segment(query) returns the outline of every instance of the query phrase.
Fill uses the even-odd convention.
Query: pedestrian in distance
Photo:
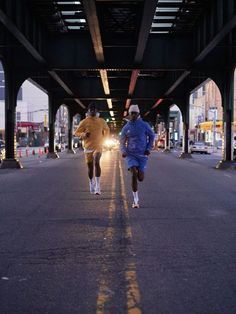
[[[122,128],[120,138],[120,145],[122,157],[126,159],[127,166],[132,175],[132,183],[133,201],[132,208],[139,208],[138,183],[138,181],[142,182],[144,179],[144,171],[147,165],[148,157],[153,146],[155,135],[152,129],[148,123],[143,121],[140,116],[140,111],[138,105],[134,104],[129,107],[129,113],[130,119],[126,125]]]
[[[109,135],[110,131],[108,126],[104,119],[100,118],[98,110],[96,103],[91,102],[88,107],[88,111],[86,114],[86,118],[80,122],[78,127],[75,132],[75,136],[79,137],[83,140],[84,144],[84,148],[85,160],[87,164],[88,170],[89,183],[90,193],[99,195],[101,194],[100,179],[101,173],[100,158],[101,158],[104,139]],[[95,179],[94,176],[94,171],[95,173]]]

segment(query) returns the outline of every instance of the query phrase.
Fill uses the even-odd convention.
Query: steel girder
[[[27,1],[21,0],[6,0],[1,2],[0,9],[0,20],[9,39],[9,33],[14,36],[16,40],[6,40],[4,44],[14,57],[14,64],[28,73],[33,73],[32,78],[46,89],[54,92],[65,98],[74,99],[81,105],[81,101],[76,97],[81,95],[85,99],[104,99],[111,98],[116,99],[119,104],[115,109],[119,114],[119,120],[128,100],[135,99],[143,103],[147,100],[151,108],[160,99],[173,98],[179,96],[184,89],[181,85],[186,85],[186,80],[191,80],[198,85],[199,79],[190,79],[191,72],[209,74],[214,73],[216,67],[222,69],[235,66],[235,42],[236,9],[234,1],[228,0],[205,1],[206,8],[194,25],[191,34],[151,35],[148,30],[152,14],[155,10],[155,1],[140,1],[139,8],[143,8],[139,22],[140,28],[136,35],[135,40],[129,38],[129,34],[109,36],[104,37],[100,4],[106,6],[104,2],[89,1],[87,11],[96,14],[97,22],[95,26],[90,26],[90,34],[93,38],[93,42],[86,32],[73,34],[50,35],[43,22],[31,11]],[[107,79],[111,88],[109,95],[103,91],[105,86],[90,76],[90,72],[94,71],[95,75],[99,77],[100,70],[106,70]],[[128,78],[117,77],[114,81],[111,77],[125,70],[128,74]],[[111,1],[107,1],[107,5],[111,5]],[[104,55],[100,59],[101,53],[102,50]],[[95,49],[96,40],[98,49]],[[149,81],[145,75],[150,76]]]
[[[174,71],[177,69],[185,69],[189,67],[193,59],[192,50],[193,43],[190,36],[181,36],[173,37],[172,35],[155,37],[151,36],[148,42],[142,61],[137,63],[133,61],[133,57],[132,53],[129,53],[129,48],[117,48],[111,51],[106,54],[106,60],[102,63],[97,61],[89,37],[84,35],[80,37],[74,35],[68,36],[63,34],[59,36],[55,36],[48,39],[45,46],[44,53],[45,57],[48,61],[54,70],[73,71],[101,69],[110,70],[114,69],[118,71],[130,69],[164,71]],[[122,59],[120,57],[122,51]]]
[[[48,74],[58,83],[63,90],[71,96],[74,94],[71,90],[55,71],[50,69],[50,66],[44,58],[41,52],[44,38],[43,34],[45,30],[42,26],[37,20],[31,13],[25,1],[20,1],[7,0],[2,1],[0,9],[0,20],[5,27],[8,32],[13,35],[20,44],[38,63],[42,68],[47,70]],[[27,60],[24,60],[26,64],[27,64]]]

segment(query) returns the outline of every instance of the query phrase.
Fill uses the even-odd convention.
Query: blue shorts
[[[146,168],[147,160],[148,162],[148,157],[144,155],[140,155],[128,154],[126,158],[127,165],[128,169],[133,168],[131,167],[136,167],[140,169],[142,172]]]

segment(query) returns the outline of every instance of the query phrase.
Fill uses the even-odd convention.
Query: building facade
[[[189,123],[190,131],[190,135],[189,137],[190,141],[204,141],[213,146],[219,147],[222,145],[223,129],[223,111],[221,95],[219,90],[216,84],[212,80],[208,79],[195,90],[192,93],[190,97],[190,119]],[[234,76],[234,124],[233,131],[236,136],[236,73]]]

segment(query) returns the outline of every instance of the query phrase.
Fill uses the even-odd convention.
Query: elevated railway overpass
[[[16,97],[18,89],[25,80],[29,78],[49,94],[49,156],[54,157],[54,125],[56,112],[61,104],[67,104],[69,112],[69,149],[72,149],[72,118],[77,113],[84,115],[89,101],[99,101],[102,117],[110,116],[114,122],[115,127],[119,129],[131,103],[136,103],[140,105],[142,117],[155,123],[157,114],[162,115],[168,130],[168,112],[171,104],[177,104],[182,112],[184,128],[183,156],[188,154],[189,96],[191,91],[208,78],[212,78],[219,88],[222,97],[224,132],[224,142],[222,164],[233,162],[232,126],[233,118],[233,74],[235,69],[236,13],[236,5],[234,0],[180,0],[176,1],[150,0],[123,1],[103,0],[70,1],[34,0],[0,0],[0,56],[4,67],[6,90],[5,100],[6,132],[6,158],[0,167],[19,167],[14,142]]]

